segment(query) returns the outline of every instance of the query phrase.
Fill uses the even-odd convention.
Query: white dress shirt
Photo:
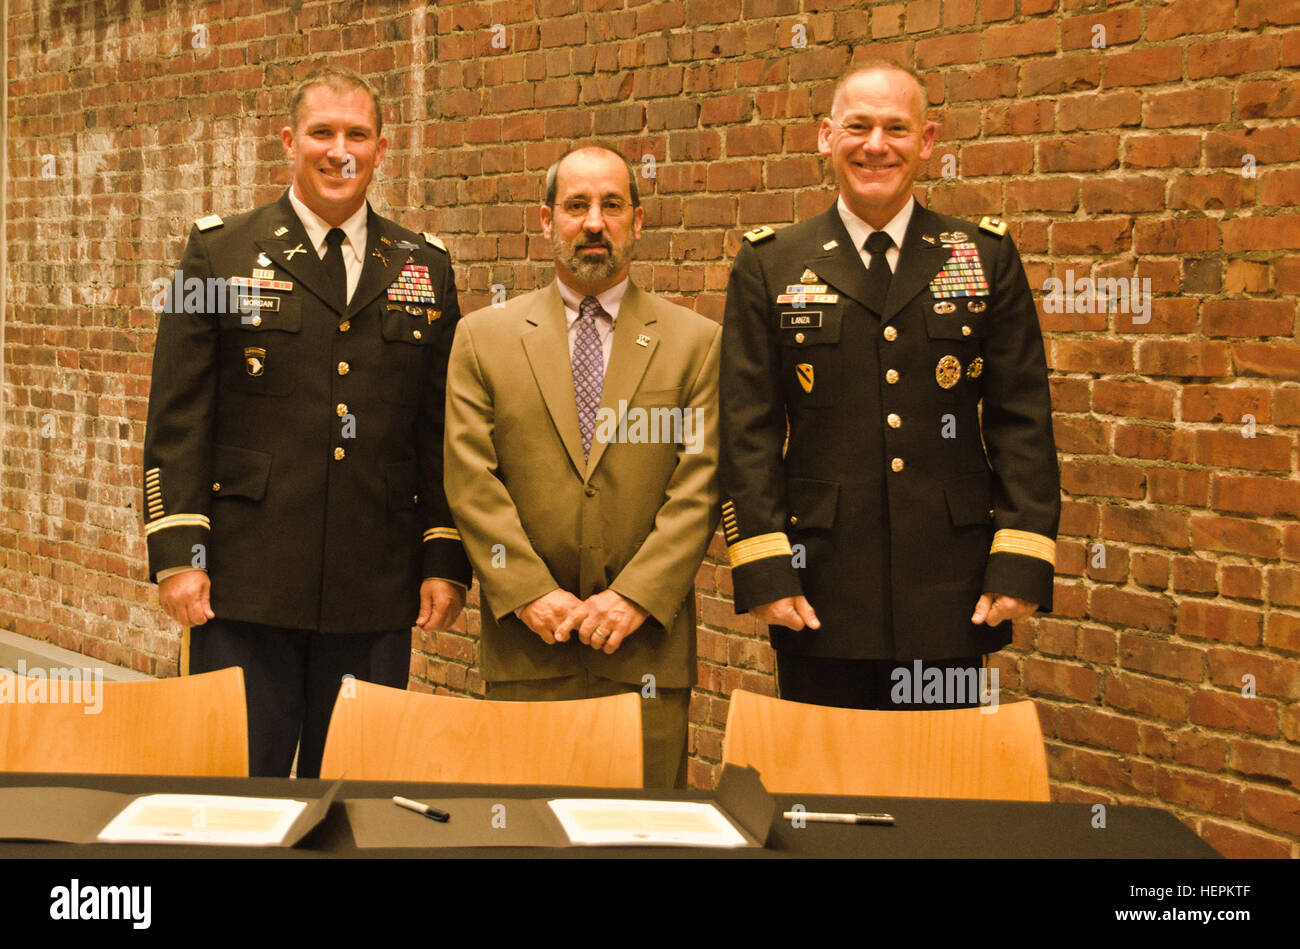
[[[347,299],[350,300],[359,281],[363,267],[367,236],[368,203],[364,201],[360,208],[340,225],[346,237],[340,246],[347,276]],[[289,193],[291,202],[319,259],[323,259],[328,247],[325,238],[333,226],[325,221],[298,198],[291,187]]]
[[[611,319],[596,318],[595,325],[602,348],[603,367],[607,373],[611,354],[614,325],[624,296],[628,287],[630,277],[624,279],[595,297]],[[577,338],[577,323],[580,305],[584,297],[556,277],[565,309],[568,340],[571,363]]]
[[[864,266],[869,268],[871,255],[865,248],[866,240],[877,230],[851,212],[842,196],[837,201],[837,206],[841,219],[863,262]],[[886,253],[886,258],[892,272],[896,272],[902,244],[915,206],[915,198],[910,198],[904,207],[882,229],[892,238],[893,243]]]

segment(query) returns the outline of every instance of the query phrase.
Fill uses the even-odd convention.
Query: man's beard
[[[636,241],[631,239],[618,253],[608,235],[602,234],[595,238],[585,235],[577,240],[571,249],[558,235],[552,237],[551,245],[555,259],[577,278],[589,282],[604,280],[616,273],[630,260]],[[603,246],[607,252],[603,257],[592,258],[582,255],[582,248],[592,246]]]

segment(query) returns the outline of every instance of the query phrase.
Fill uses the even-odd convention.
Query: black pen
[[[451,818],[449,813],[422,803],[399,796],[393,796],[392,801],[399,806],[418,813],[438,822],[447,822]]]

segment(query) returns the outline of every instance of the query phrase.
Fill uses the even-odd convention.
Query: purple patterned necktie
[[[602,348],[595,321],[597,315],[607,315],[595,297],[587,296],[581,301],[577,323],[577,333],[572,355],[573,382],[585,460],[589,458],[597,411],[603,390],[604,368]]]

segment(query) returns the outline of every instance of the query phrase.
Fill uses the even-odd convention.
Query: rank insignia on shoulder
[[[195,226],[202,232],[222,226],[224,223],[222,219],[219,215],[212,214],[200,218],[195,221]]]
[[[449,253],[444,243],[430,232],[422,232],[422,235],[426,243],[437,248],[445,253]]]
[[[774,229],[769,226],[764,225],[752,229],[744,233],[744,239],[752,243],[757,243],[775,235]]]
[[[814,386],[814,368],[811,364],[805,363],[796,364],[796,374],[800,385],[806,393],[811,393]]]
[[[980,229],[998,236],[1004,236],[1008,228],[1008,223],[1000,219],[988,216],[984,216],[979,223]]]

